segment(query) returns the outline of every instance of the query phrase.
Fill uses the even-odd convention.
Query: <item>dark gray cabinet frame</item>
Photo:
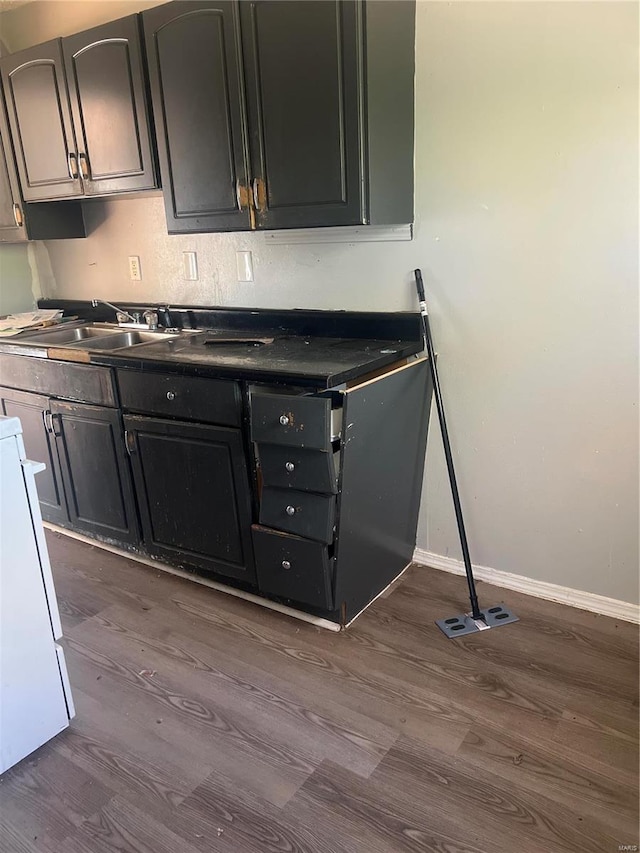
[[[232,0],[185,0],[144,11],[143,18],[169,233],[373,224],[378,225],[413,222],[413,169],[415,0]]]
[[[169,233],[395,224],[413,222],[413,177],[415,0],[180,0],[3,58],[0,62],[22,193],[26,202],[85,197],[156,188],[155,141],[150,126],[145,69],[149,73]],[[16,208],[7,206],[4,174],[0,168],[0,240],[26,238],[8,216]],[[112,114],[112,127],[103,127],[103,86],[110,84],[121,107]],[[59,236],[77,236],[75,224]],[[29,236],[56,237],[44,228],[38,233]],[[143,23],[147,55],[139,39]],[[33,227],[50,224],[33,216]],[[43,110],[48,137],[43,144]]]
[[[62,39],[55,39],[0,59],[0,67],[23,198],[28,202],[146,190],[157,186],[154,158],[154,146],[148,109],[139,15],[132,15]]]

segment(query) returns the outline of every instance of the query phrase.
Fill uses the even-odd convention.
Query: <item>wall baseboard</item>
[[[488,567],[473,565],[475,578],[500,587],[574,607],[636,624],[640,623],[640,606],[604,596],[522,576]],[[413,561],[418,564],[455,574],[464,575],[464,565],[462,561],[433,553],[423,549],[415,548]]]

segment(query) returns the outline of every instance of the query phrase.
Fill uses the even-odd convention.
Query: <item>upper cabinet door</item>
[[[1,91],[0,94],[0,243],[13,243],[24,242],[30,239],[66,239],[86,236],[80,201],[59,201],[43,202],[27,207],[22,202],[18,177],[15,166],[15,160]]]
[[[22,242],[28,239],[24,223],[17,178],[15,171],[12,147],[4,110],[4,105],[1,93],[0,94],[0,242]]]
[[[9,170],[12,166],[11,150],[8,146],[9,139],[0,132],[0,242],[19,242],[27,240],[26,230],[20,224],[21,211],[19,203],[15,201],[10,180]]]
[[[59,40],[54,40],[3,58],[0,63],[9,119],[14,145],[23,198],[27,201],[72,197],[82,195],[82,187],[80,179],[63,65]]]
[[[156,186],[145,91],[138,16],[133,15],[63,39],[63,52],[77,144],[78,166],[87,195],[149,189]]]
[[[207,231],[242,230],[250,227],[243,102],[240,65],[237,3],[226,0],[186,0],[152,8],[142,14],[168,227],[170,233]]]
[[[361,7],[352,0],[252,0],[240,4],[245,63],[253,182],[258,228],[279,228],[348,225],[365,222],[362,183],[359,74]]]

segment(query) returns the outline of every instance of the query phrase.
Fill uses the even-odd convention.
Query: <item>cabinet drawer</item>
[[[323,495],[286,489],[282,489],[264,486],[260,510],[260,523],[264,525],[329,544],[333,541],[333,531],[335,515],[335,496]]]
[[[289,448],[285,446],[260,444],[259,449],[260,464],[264,482],[268,485],[284,488],[290,488],[332,494],[336,494],[339,460],[339,452],[326,452],[301,448]]]
[[[122,407],[128,411],[154,414],[228,426],[239,426],[241,421],[241,405],[238,384],[232,381],[138,371],[118,370],[117,375]]]
[[[332,440],[340,436],[342,413],[341,409],[331,409],[331,399],[325,397],[299,396],[253,393],[251,399],[251,434],[253,441],[259,443],[274,444],[322,450],[329,450]]]
[[[258,584],[262,592],[333,610],[332,578],[333,558],[329,557],[326,545],[283,533],[278,533],[254,525],[252,529]]]
[[[44,394],[50,397],[58,397],[112,407],[116,405],[114,384],[111,370],[105,367],[84,365],[19,355],[4,354],[0,356],[0,385]]]

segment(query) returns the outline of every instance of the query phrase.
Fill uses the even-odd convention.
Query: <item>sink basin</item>
[[[24,339],[30,343],[40,343],[44,345],[63,345],[70,344],[88,339],[109,336],[120,333],[122,330],[115,328],[111,329],[102,327],[98,328],[89,326],[81,326],[73,328],[39,333],[33,336],[28,336]]]
[[[162,340],[169,340],[176,337],[176,334],[171,334],[161,331],[128,330],[125,333],[118,329],[116,334],[108,333],[108,336],[104,336],[87,340],[81,340],[71,344],[74,348],[78,348],[94,350],[113,350],[126,348],[146,343],[155,342]]]
[[[118,326],[84,324],[69,328],[40,331],[36,334],[22,338],[19,343],[44,347],[61,347],[94,351],[117,350],[178,337],[180,333],[169,333],[163,330],[131,329],[124,329]]]

